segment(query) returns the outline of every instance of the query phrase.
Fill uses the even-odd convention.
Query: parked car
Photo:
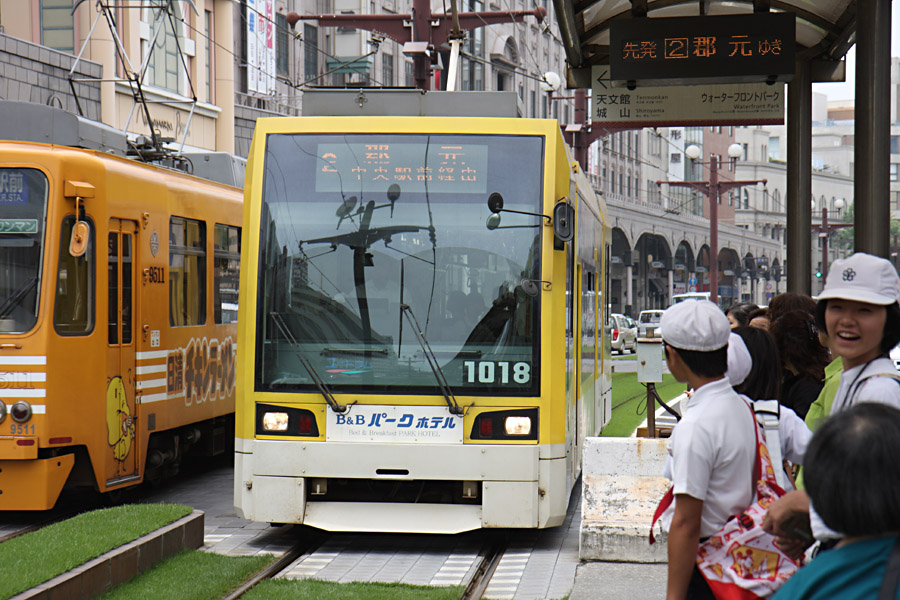
[[[664,310],[644,310],[639,314],[638,323],[639,328],[638,333],[638,338],[656,338],[660,337],[659,330],[659,323]]]
[[[629,318],[624,315],[618,314],[611,314],[609,320],[609,331],[611,350],[618,353],[623,354],[627,351],[635,352],[636,348],[636,331]]]

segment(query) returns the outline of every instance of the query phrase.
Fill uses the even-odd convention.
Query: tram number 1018
[[[483,384],[509,384],[511,380],[518,384],[527,384],[531,377],[531,365],[526,362],[519,362],[511,363],[507,361],[465,361],[463,364],[465,372],[465,383],[472,384],[478,383]]]

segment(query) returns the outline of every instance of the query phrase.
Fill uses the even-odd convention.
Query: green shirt
[[[830,416],[833,401],[840,384],[840,376],[843,371],[842,358],[837,356],[825,369],[825,374],[824,385],[817,398],[811,406],[805,418],[806,425],[814,432],[821,423],[824,417]]]
[[[840,381],[843,370],[842,358],[839,356],[825,367],[825,374],[824,385],[817,398],[811,406],[805,418],[805,422],[811,431],[815,431],[830,414],[835,395],[840,385]],[[796,477],[796,489],[804,489],[802,467]]]

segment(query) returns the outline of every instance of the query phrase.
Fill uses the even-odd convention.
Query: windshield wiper
[[[38,279],[37,277],[33,277],[11,295],[7,299],[0,308],[0,317],[8,316],[9,311],[16,307],[36,283]]]
[[[298,342],[286,325],[282,317],[279,313],[272,311],[270,315],[278,328],[288,341],[299,360],[313,380],[319,391],[333,411],[337,413],[343,413],[347,411],[348,407],[337,402],[329,390],[326,383],[321,378],[315,370],[310,362],[306,357]]]
[[[463,411],[457,402],[452,392],[452,390],[437,360],[414,315],[410,306],[406,304],[401,304],[400,310],[405,314],[422,349],[426,359],[433,373],[447,404],[451,414],[462,415]]]

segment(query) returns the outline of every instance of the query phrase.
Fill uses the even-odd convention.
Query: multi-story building
[[[73,12],[73,0],[0,0],[0,90],[4,99],[55,105],[135,135],[157,133],[174,147],[223,151],[246,156],[256,117],[301,113],[303,87],[313,85],[402,87],[413,85],[412,63],[402,44],[380,34],[351,28],[322,26],[310,16],[323,14],[400,15],[411,13],[414,0],[195,0],[191,2],[160,0],[105,0],[99,3],[81,2]],[[573,101],[546,85],[544,73],[563,73],[564,55],[556,21],[547,0],[538,3],[549,13],[540,24],[532,15],[515,23],[492,25],[468,31],[462,48],[457,89],[516,91],[522,117],[557,118],[564,124],[573,118]],[[532,10],[535,6],[522,0],[505,0],[499,6],[476,0],[464,0],[459,11]],[[440,45],[435,49],[438,70],[434,82],[446,81],[450,49]],[[443,13],[444,2],[430,0],[432,13]],[[146,111],[136,100],[146,100]],[[300,20],[288,19],[293,12]]]

